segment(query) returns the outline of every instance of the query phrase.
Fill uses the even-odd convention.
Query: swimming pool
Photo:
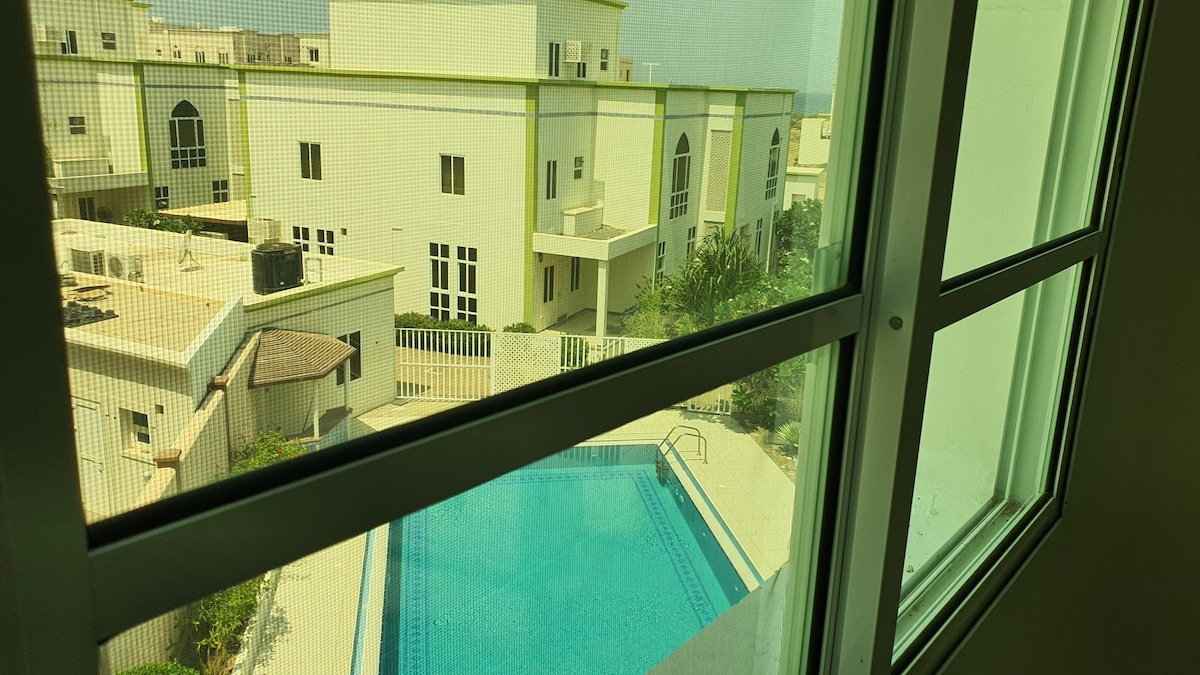
[[[380,675],[460,673],[641,673],[652,667],[746,594],[745,587],[671,470],[661,484],[655,469],[655,444],[576,447],[395,522],[389,528]]]

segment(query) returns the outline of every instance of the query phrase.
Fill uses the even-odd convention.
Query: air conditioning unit
[[[109,276],[129,281],[142,282],[143,276],[142,255],[134,253],[115,253],[107,256],[107,271]]]
[[[33,25],[33,37],[35,42],[60,42],[65,41],[65,34],[63,29],[56,28],[44,25]]]
[[[247,228],[248,239],[250,243],[270,243],[280,241],[281,231],[281,225],[278,220],[267,218],[257,218],[249,221]]]
[[[569,62],[579,62],[583,60],[583,43],[579,41],[565,41],[564,57],[564,61]]]
[[[101,276],[105,275],[106,267],[106,257],[103,249],[82,249],[70,248],[71,264],[71,269],[76,272]]]

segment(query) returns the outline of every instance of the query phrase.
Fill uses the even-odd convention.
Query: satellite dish
[[[178,250],[177,263],[183,271],[189,271],[200,268],[199,264],[195,259],[191,251],[191,245],[193,234],[190,230],[184,234]],[[191,264],[185,267],[185,262],[190,260]]]

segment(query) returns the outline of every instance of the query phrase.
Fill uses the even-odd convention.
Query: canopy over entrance
[[[255,357],[250,387],[258,387],[322,379],[346,362],[356,352],[353,347],[329,335],[278,329],[264,329],[261,335]]]

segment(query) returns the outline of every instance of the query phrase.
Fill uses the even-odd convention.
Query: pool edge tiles
[[[390,525],[380,674],[443,672],[451,664],[462,672],[537,672],[547,668],[561,671],[639,672],[654,665],[743,597],[747,591],[731,594],[693,528],[707,526],[698,512],[689,515],[675,492],[656,481],[652,459],[658,448],[648,446],[577,447],[476,488],[475,503],[446,501]],[[634,650],[613,648],[638,635],[646,636]],[[563,539],[543,536],[546,531],[562,531]],[[727,578],[739,578],[726,559]],[[601,666],[598,655],[616,660]],[[502,552],[510,539],[515,547]],[[694,618],[681,619],[680,610]],[[488,485],[499,492],[483,492]]]

